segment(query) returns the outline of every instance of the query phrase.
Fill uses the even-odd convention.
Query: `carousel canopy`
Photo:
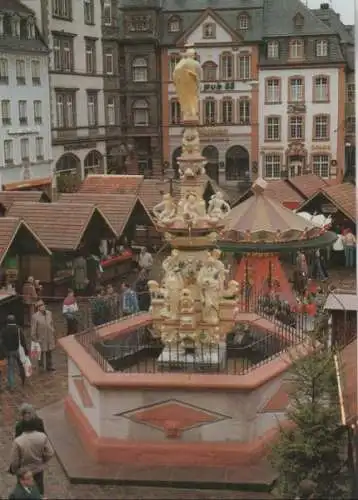
[[[264,243],[262,244],[277,243],[302,242],[319,237],[322,233],[322,229],[316,225],[291,211],[283,206],[277,201],[269,197],[265,193],[267,183],[262,179],[258,179],[253,186],[254,195],[233,209],[228,217],[222,236],[222,240],[226,242],[249,243]]]

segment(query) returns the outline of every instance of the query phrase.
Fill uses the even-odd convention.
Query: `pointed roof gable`
[[[242,41],[242,37],[225,22],[220,15],[209,8],[200,14],[187,30],[180,34],[178,39],[176,41],[176,45],[179,46],[185,44],[189,36],[193,34],[196,29],[205,22],[208,17],[216,23],[231,36],[234,42],[238,42]],[[207,43],[213,44],[213,40],[211,38]]]

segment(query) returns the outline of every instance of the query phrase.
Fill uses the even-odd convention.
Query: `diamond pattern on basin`
[[[141,423],[158,429],[164,431],[166,430],[169,422],[175,423],[177,429],[184,431],[207,424],[218,422],[224,420],[231,418],[215,412],[208,411],[196,406],[186,404],[173,399],[127,412],[116,415],[121,416],[138,423]]]

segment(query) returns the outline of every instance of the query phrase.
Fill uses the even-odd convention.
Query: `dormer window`
[[[302,59],[304,56],[304,44],[303,40],[293,40],[290,42],[289,51],[289,55],[290,59]]]
[[[3,20],[3,28],[4,32],[3,32],[5,36],[12,36],[12,24],[11,17],[8,15],[4,15]]]
[[[248,30],[249,26],[249,19],[247,14],[240,14],[238,18],[238,26],[239,30],[244,31]]]
[[[171,17],[168,23],[168,32],[171,33],[176,33],[180,32],[180,24],[181,26],[180,18],[176,17]]]
[[[278,59],[279,57],[279,42],[277,41],[269,41],[267,45],[267,55],[268,59]]]
[[[215,39],[216,37],[216,27],[214,23],[205,23],[203,26],[203,38],[208,39]]]
[[[293,20],[295,28],[297,28],[299,29],[303,27],[304,23],[304,18],[301,13],[297,13],[294,17]]]
[[[319,57],[327,57],[328,55],[328,44],[327,40],[320,40],[316,42],[316,56]]]

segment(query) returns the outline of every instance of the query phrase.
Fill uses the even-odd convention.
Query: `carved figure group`
[[[162,201],[153,208],[153,213],[157,220],[159,224],[166,225],[174,221],[176,213],[177,208],[174,200],[171,194],[167,193],[163,195]]]
[[[211,196],[208,208],[208,214],[209,218],[213,221],[218,221],[226,217],[229,213],[231,209],[228,203],[223,199],[223,194],[220,192],[218,192]]]

